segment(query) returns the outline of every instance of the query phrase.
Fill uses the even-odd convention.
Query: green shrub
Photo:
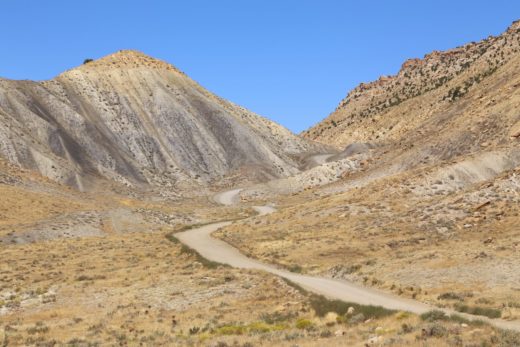
[[[314,326],[314,324],[311,320],[301,318],[296,321],[296,328],[304,330],[311,330]]]
[[[457,311],[474,315],[478,315],[485,316],[491,318],[500,318],[501,316],[501,310],[497,309],[484,307],[474,306],[470,306],[462,304],[456,304],[454,307]]]
[[[420,315],[420,317],[422,320],[430,322],[441,321],[449,320],[449,316],[447,316],[445,312],[438,310],[432,310],[427,312]]]
[[[247,327],[247,330],[251,333],[265,333],[273,331],[278,331],[283,330],[287,327],[286,326],[282,324],[275,324],[277,325],[268,324],[264,322],[252,322],[254,323],[250,323]]]
[[[387,309],[380,306],[366,305],[362,305],[354,303],[350,303],[339,300],[332,300],[320,295],[311,295],[310,304],[318,316],[323,317],[329,312],[334,312],[340,315],[345,315],[347,312],[349,307],[354,307],[354,312],[363,313],[366,318],[376,319],[389,316],[396,313],[396,311]]]
[[[216,329],[216,333],[222,335],[240,335],[245,334],[246,330],[244,326],[234,325],[226,325]]]
[[[295,318],[296,314],[292,312],[286,312],[288,313],[280,312],[275,312],[273,313],[265,313],[260,316],[260,319],[264,322],[268,324],[273,324],[287,321],[293,318]]]
[[[476,326],[480,326],[488,324],[487,323],[483,321],[478,319],[470,320],[457,314],[451,314],[449,318],[451,322],[452,321],[460,324],[464,323],[465,324]]]

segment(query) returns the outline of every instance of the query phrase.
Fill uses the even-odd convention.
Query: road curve
[[[211,224],[174,234],[181,242],[196,250],[199,254],[207,259],[239,268],[263,270],[287,279],[314,293],[323,295],[330,298],[366,305],[376,305],[390,309],[406,311],[420,314],[436,308],[418,301],[404,298],[372,288],[368,288],[348,281],[298,274],[283,270],[247,257],[238,250],[224,241],[211,237],[211,233],[233,223],[228,221]],[[490,319],[480,316],[475,316],[447,310],[442,310],[448,314],[456,313],[471,320],[478,319],[489,323],[500,328],[520,331],[520,321],[507,321],[499,319]],[[234,204],[241,189],[236,189],[215,195],[215,201],[227,205]],[[254,206],[253,208],[262,216],[276,211],[272,206]]]
[[[175,234],[176,237],[183,243],[194,249],[204,257],[210,260],[230,265],[237,268],[254,269],[266,271],[288,279],[313,292],[329,297],[362,304],[370,305],[378,305],[393,309],[409,311],[417,313],[422,313],[429,309],[427,306],[417,302],[400,298],[394,298],[388,294],[359,286],[355,284],[344,281],[297,274],[282,270],[249,258],[242,254],[235,248],[221,240],[211,237],[211,233],[223,227],[231,224],[233,222],[220,222],[193,229]]]

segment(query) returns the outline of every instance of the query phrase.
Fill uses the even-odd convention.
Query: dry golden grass
[[[179,245],[168,241],[162,233],[135,233],[131,235],[115,235],[99,238],[84,238],[73,240],[58,240],[1,248],[1,292],[3,299],[0,320],[3,341],[7,346],[28,345],[73,345],[77,346],[118,345],[219,345],[224,346],[278,345],[283,346],[301,345],[360,346],[370,340],[397,346],[403,344],[422,345],[425,340],[431,345],[440,345],[448,339],[479,342],[489,340],[500,333],[487,326],[465,327],[456,322],[438,322],[436,327],[440,332],[429,332],[433,323],[423,322],[413,315],[398,313],[382,318],[365,321],[369,317],[353,320],[356,312],[340,323],[333,312],[321,318],[315,315],[307,296],[274,276],[257,272],[236,270],[227,268],[206,269],[189,255],[181,254]]]
[[[513,193],[502,189],[516,171],[507,173],[488,184],[479,183],[462,190],[437,194],[415,193],[423,188],[417,178],[427,175],[428,171],[420,170],[378,180],[366,186],[341,193],[322,195],[320,189],[303,192],[281,200],[279,212],[266,216],[253,218],[225,228],[216,234],[251,256],[299,272],[344,278],[443,307],[453,306],[456,301],[439,300],[438,296],[447,292],[463,293],[463,303],[472,306],[481,306],[502,310],[502,318],[513,319],[520,317],[520,311],[515,303],[520,301],[520,285],[517,265],[520,261],[520,235],[518,227],[518,207],[512,198],[519,198]],[[491,203],[475,212],[480,200],[490,199]],[[492,186],[487,191],[481,186]]]
[[[80,211],[95,211],[104,217],[102,235],[97,237],[60,238],[23,244],[2,244],[0,250],[0,342],[9,346],[27,345],[57,346],[147,345],[261,346],[265,345],[292,346],[296,344],[302,346],[363,346],[367,343],[394,345],[443,345],[448,341],[482,342],[503,341],[502,333],[487,326],[461,326],[459,322],[436,322],[439,332],[430,330],[433,323],[422,321],[416,316],[399,313],[376,319],[347,317],[337,322],[334,312],[318,318],[308,296],[274,276],[258,272],[225,268],[207,269],[192,255],[181,252],[181,246],[165,238],[168,233],[183,226],[217,220],[243,218],[253,213],[249,208],[216,207],[203,198],[176,202],[156,201],[109,194],[94,196],[75,193],[67,189],[42,183],[30,189],[26,186],[3,186],[6,225],[16,233],[31,225],[60,218],[66,220]],[[326,211],[345,199],[342,195],[309,204],[316,210],[307,216],[318,222],[314,215]],[[280,216],[293,218],[298,209],[292,205],[301,198],[296,196],[285,201],[286,207],[272,218],[283,227],[287,221],[277,220]],[[299,253],[314,261],[319,258],[311,248],[302,250],[286,248],[294,254],[285,256],[295,264]],[[118,225],[118,219],[142,229],[124,234],[110,225]],[[338,229],[325,229],[326,240],[333,240]],[[328,261],[336,259],[332,254],[341,254],[338,248],[326,243],[331,252]],[[299,239],[316,245],[312,232]],[[310,220],[298,217],[304,227],[317,227]],[[251,224],[261,228],[265,219],[253,218]],[[251,235],[251,230],[244,229],[244,235]],[[265,238],[280,236],[266,233]],[[303,264],[304,272],[310,268]]]

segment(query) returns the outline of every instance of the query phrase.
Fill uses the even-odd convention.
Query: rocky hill
[[[217,182],[227,177],[244,177],[246,173],[251,180],[285,176],[298,172],[298,155],[316,147],[305,140],[298,138],[286,129],[245,109],[213,95],[170,64],[157,60],[135,51],[121,51],[66,72],[49,81],[39,82],[0,79],[0,156],[24,168],[32,169],[54,180],[87,190],[102,178],[132,186],[151,184],[164,187],[180,188]]]
[[[371,83],[363,83],[351,91],[328,118],[303,133],[303,137],[342,147],[357,142],[410,145],[428,135],[437,136],[440,130],[450,133],[454,125],[459,127],[457,132],[467,138],[478,136],[478,141],[473,141],[475,145],[504,141],[518,131],[518,115],[510,109],[500,113],[493,113],[492,109],[505,102],[516,92],[518,85],[511,85],[504,90],[503,86],[517,74],[520,48],[520,22],[515,22],[502,35],[495,37],[491,36],[478,43],[473,42],[445,52],[434,51],[421,59],[410,59],[403,64],[401,69],[395,76],[383,76]],[[444,142],[446,146],[452,146],[455,139],[444,138],[439,142]],[[425,132],[427,127],[433,132]]]

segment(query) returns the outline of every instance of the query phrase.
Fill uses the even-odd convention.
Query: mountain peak
[[[85,69],[97,68],[106,69],[117,69],[148,68],[180,71],[170,64],[161,60],[154,58],[136,50],[121,50],[106,56],[99,59],[86,62],[78,68]]]

